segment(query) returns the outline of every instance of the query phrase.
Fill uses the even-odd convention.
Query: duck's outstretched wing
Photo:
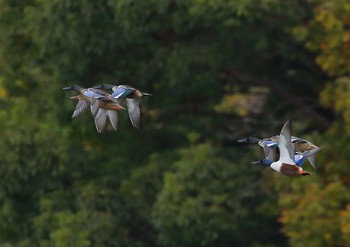
[[[291,142],[291,122],[292,121],[288,120],[283,127],[280,134],[279,139],[278,145],[280,152],[280,159],[282,163],[291,164],[295,164],[294,157],[294,146]]]
[[[113,87],[112,91],[113,89],[112,97],[116,99],[122,100],[124,99],[130,94],[134,91],[135,91],[135,89],[129,86],[123,85],[118,85],[120,86],[114,87]]]
[[[265,158],[265,159],[273,161],[277,161],[277,144],[269,141],[267,141],[263,143],[263,147]]]
[[[107,119],[107,114],[106,112],[107,110],[100,108],[97,113],[95,117],[94,116],[94,120],[97,132],[100,133],[104,130],[106,125]]]
[[[92,98],[90,103],[90,107],[92,115],[95,117],[97,114],[100,108],[101,102],[99,99]]]
[[[84,100],[79,100],[72,115],[72,118],[74,118],[81,114],[81,113],[87,109],[90,103],[88,102],[90,101]]]
[[[132,124],[135,128],[139,129],[140,111],[140,106],[139,108],[140,102],[140,98],[133,99],[129,98],[126,98],[128,112],[130,120]]]
[[[118,127],[118,115],[116,110],[107,110],[107,114],[110,120],[112,126],[115,131],[117,131]]]
[[[264,146],[263,149],[264,149],[265,159],[273,161],[277,161],[278,159],[277,160],[277,155],[276,148],[272,148],[267,146]]]
[[[316,153],[320,151],[320,150],[324,148],[323,146],[319,147],[318,147],[312,150],[308,150],[302,153],[299,153],[295,155],[295,160],[297,165],[300,166],[304,163],[306,159],[308,159],[313,168],[316,169],[315,157]]]

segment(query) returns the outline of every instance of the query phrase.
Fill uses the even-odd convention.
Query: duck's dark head
[[[63,90],[71,90],[78,91],[82,88],[80,86],[76,85],[73,85],[65,87],[64,86]]]
[[[258,144],[261,139],[260,139],[253,137],[247,137],[249,138],[245,138],[237,140],[237,142],[241,143],[245,143]]]
[[[264,166],[270,166],[273,162],[273,161],[265,159],[260,159],[262,160],[255,161],[251,163],[254,164]]]

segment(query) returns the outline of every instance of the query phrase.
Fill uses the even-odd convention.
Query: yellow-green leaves
[[[350,195],[345,186],[340,182],[328,183],[325,187],[315,184],[310,184],[296,190],[293,193],[285,194],[280,198],[286,208],[282,212],[280,220],[284,225],[283,229],[285,233],[289,238],[292,246],[300,247],[305,245],[306,242],[309,247],[324,246],[331,246],[344,245],[344,242],[343,238],[347,238],[347,236],[342,234],[340,222],[343,221],[341,210],[343,209],[344,203],[349,201]]]
[[[314,16],[306,25],[295,27],[293,32],[296,39],[303,42],[307,48],[316,53],[316,61],[321,68],[327,73],[332,76],[337,76],[344,75],[350,71],[350,64],[349,59],[350,55],[349,24],[350,7],[348,1],[336,1],[332,2],[328,1],[320,1],[320,4],[314,6]]]
[[[336,112],[341,115],[347,128],[348,134],[350,130],[350,77],[345,77],[340,77],[336,79],[334,83],[328,83],[320,95],[320,99],[323,104],[327,107],[331,108]]]

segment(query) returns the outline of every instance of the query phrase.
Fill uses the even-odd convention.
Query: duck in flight
[[[291,123],[289,119],[283,127],[279,136],[278,145],[280,152],[280,156],[278,160],[273,162],[273,161],[267,159],[263,159],[257,162],[253,162],[263,165],[268,166],[272,169],[284,175],[289,176],[306,176],[312,174],[307,171],[302,169],[302,167],[297,165],[295,161],[295,148],[291,140]]]
[[[94,86],[94,89],[98,89],[111,90],[113,91],[112,96],[115,100],[121,101],[125,99],[125,100],[127,104],[127,108],[129,117],[132,124],[135,128],[139,129],[140,113],[140,106],[141,98],[145,96],[151,96],[151,94],[143,92],[130,86],[126,85],[120,85],[102,84],[104,85],[100,85]]]
[[[239,143],[252,144],[257,144],[263,148],[265,159],[273,161],[277,161],[278,155],[278,147],[279,135],[273,136],[261,139],[254,137],[243,138],[238,140]],[[307,155],[304,155],[304,160],[307,158],[315,170],[316,168],[315,154],[324,147],[319,147],[309,141],[295,136],[291,136],[291,141],[295,148],[294,148],[296,153],[303,155],[303,153],[307,151]]]
[[[76,85],[71,85],[73,86],[64,87],[63,90],[71,90],[79,92],[81,94],[74,96],[72,96],[69,98],[78,100],[78,102],[73,113],[72,118],[74,118],[78,116],[90,106],[91,110],[94,120],[97,132],[101,133],[104,130],[107,123],[108,117],[115,132],[117,130],[118,122],[118,117],[117,110],[126,110],[123,106],[119,104],[119,101],[115,99],[110,95],[104,91],[92,88],[83,88]]]

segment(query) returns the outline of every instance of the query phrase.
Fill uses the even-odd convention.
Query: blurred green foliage
[[[307,0],[293,1],[261,0],[185,0],[160,1],[104,0],[98,1],[76,0],[16,0],[12,1],[0,0],[0,246],[47,247],[128,246],[132,247],[155,246],[253,246],[347,246],[350,242],[350,196],[349,141],[350,125],[349,78],[350,6],[348,1]],[[75,104],[61,88],[72,83],[87,87],[100,83],[127,84],[153,95],[142,101],[141,130],[132,127],[125,112],[120,113],[118,133],[107,130],[101,135],[96,132],[92,118],[88,112],[76,119],[70,117]],[[293,135],[304,137],[326,147],[317,156],[318,169],[309,178],[288,178],[267,169],[252,166],[249,162],[262,158],[262,152],[258,147],[240,146],[234,140],[249,136],[264,137],[278,133],[286,119],[294,119]]]

